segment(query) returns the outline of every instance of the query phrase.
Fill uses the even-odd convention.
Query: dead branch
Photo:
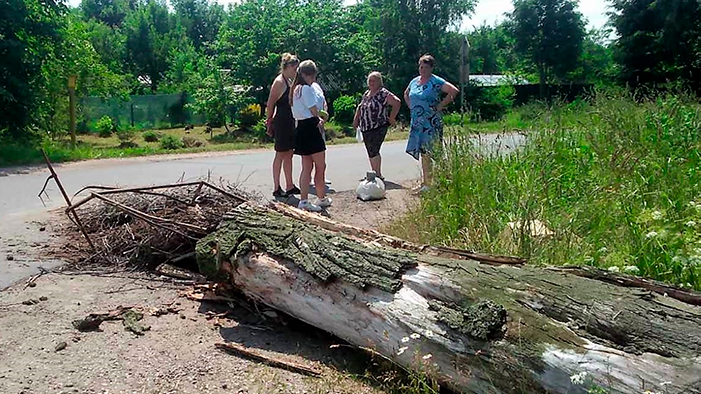
[[[321,371],[300,364],[273,358],[254,352],[242,345],[233,343],[218,343],[214,346],[223,351],[240,356],[278,368],[302,374],[308,376],[317,377],[321,376]]]

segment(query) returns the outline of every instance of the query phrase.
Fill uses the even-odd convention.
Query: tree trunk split
[[[333,334],[353,344],[375,350],[408,369],[423,372],[455,391],[470,393],[584,393],[595,384],[615,393],[641,393],[647,390],[668,393],[701,393],[701,308],[648,290],[606,282],[561,270],[522,266],[485,264],[465,257],[463,252],[422,247],[374,232],[335,223],[327,219],[279,206],[270,209],[245,203],[227,215],[218,230],[197,243],[197,256],[201,271],[211,277],[227,278],[249,297]],[[579,374],[585,384],[575,384],[571,376]]]

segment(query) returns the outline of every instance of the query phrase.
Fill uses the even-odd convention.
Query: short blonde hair
[[[367,78],[368,80],[372,78],[379,80],[381,87],[383,84],[383,78],[381,73],[377,71],[374,71],[370,73]]]

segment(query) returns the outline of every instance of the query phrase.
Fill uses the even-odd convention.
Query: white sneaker
[[[321,212],[323,209],[318,205],[314,204],[308,200],[301,200],[298,205],[298,208],[304,210],[312,212]]]
[[[330,185],[332,182],[328,179],[325,178],[325,184]]]
[[[323,199],[319,199],[316,204],[320,207],[324,208],[328,207],[332,205],[332,199],[328,197],[324,197]]]

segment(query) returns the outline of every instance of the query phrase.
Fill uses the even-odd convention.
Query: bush
[[[160,147],[163,149],[169,150],[173,150],[181,148],[183,145],[182,141],[173,135],[167,134],[161,139],[160,143]]]
[[[443,121],[444,125],[449,126],[458,126],[463,125],[467,125],[471,118],[471,114],[465,114],[464,119],[462,114],[456,112],[448,114],[443,116]]]
[[[347,125],[351,125],[355,114],[356,106],[356,99],[351,96],[340,96],[333,102],[334,118],[335,121],[341,124]]]
[[[267,131],[265,119],[260,119],[257,124],[253,127],[253,133],[258,142],[267,142],[272,140],[270,136],[267,135]]]
[[[496,121],[502,119],[509,109],[513,107],[515,95],[515,90],[513,86],[507,85],[496,87],[474,87],[469,90],[468,105],[472,113],[472,121]]]
[[[250,104],[239,111],[238,118],[241,128],[245,130],[249,130],[258,123],[261,117],[261,106],[258,104]]]
[[[136,131],[132,129],[126,129],[117,132],[117,136],[120,142],[125,143],[133,142],[135,140],[136,136]]]
[[[113,121],[109,116],[105,115],[97,121],[96,127],[99,136],[103,138],[107,138],[111,137],[115,128]]]
[[[142,134],[144,141],[149,142],[158,142],[161,137],[160,133],[155,132],[155,131],[151,130],[147,131]]]

